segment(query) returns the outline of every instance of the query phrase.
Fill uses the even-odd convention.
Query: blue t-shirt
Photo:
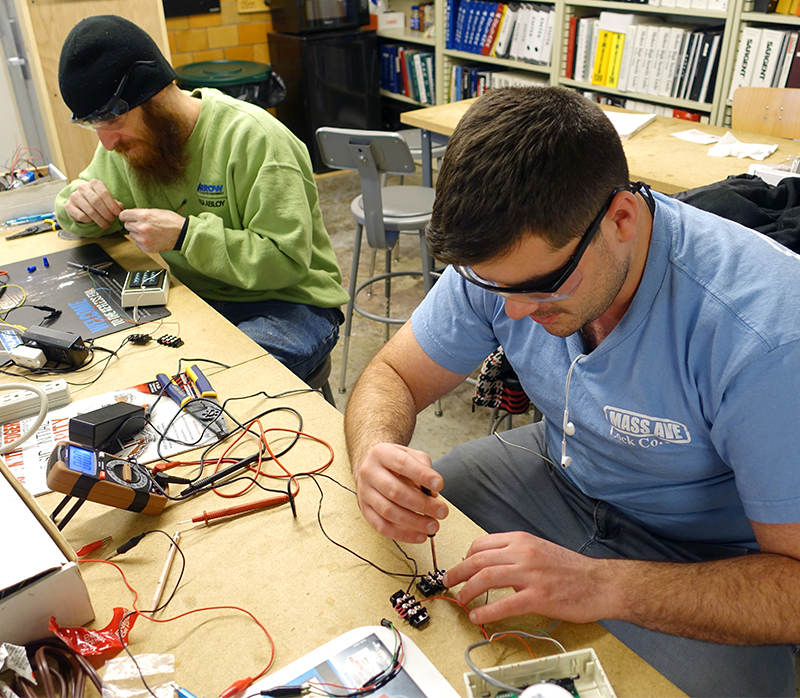
[[[562,472],[588,496],[608,501],[656,533],[674,540],[701,541],[758,548],[748,518],[762,523],[788,523],[800,520],[800,257],[761,234],[656,193],[657,205],[644,276],[626,315],[596,349],[575,363],[569,391],[569,417],[576,431],[565,440],[573,463]],[[514,322],[505,315],[502,298],[469,284],[449,267],[411,318],[414,335],[425,352],[438,364],[456,373],[471,373],[494,348],[502,345],[527,394],[545,416],[548,451],[555,462],[560,458],[566,379],[570,365],[584,350],[579,332],[565,338],[554,337],[528,317]]]

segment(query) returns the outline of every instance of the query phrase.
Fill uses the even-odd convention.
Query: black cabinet
[[[377,39],[374,31],[350,30],[302,35],[273,32],[268,35],[270,59],[273,70],[284,79],[286,86],[286,97],[276,108],[277,117],[308,146],[315,172],[329,171],[322,161],[314,133],[322,126],[369,129],[381,129],[381,117]]]

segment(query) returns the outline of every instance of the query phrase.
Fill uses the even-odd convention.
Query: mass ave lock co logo
[[[604,410],[606,418],[611,425],[611,435],[617,439],[628,445],[637,445],[644,448],[652,448],[666,443],[677,444],[683,444],[691,442],[691,436],[686,426],[679,422],[668,419],[649,416],[605,405]]]
[[[198,201],[201,206],[212,208],[220,208],[226,205],[227,198],[224,192],[222,184],[217,185],[200,183],[197,188],[197,193],[199,194]]]

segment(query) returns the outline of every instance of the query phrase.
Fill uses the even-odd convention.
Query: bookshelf
[[[516,59],[500,58],[446,47],[446,10],[449,0],[435,0],[435,34],[429,38],[416,31],[378,31],[379,40],[415,46],[434,52],[436,104],[448,103],[452,87],[450,83],[454,66],[480,66],[488,70],[498,68],[519,71],[547,79],[552,84],[592,91],[610,98],[628,98],[658,106],[700,112],[704,122],[719,126],[729,126],[731,105],[729,95],[740,37],[747,26],[800,30],[800,16],[752,11],[754,0],[728,0],[725,9],[668,6],[610,0],[544,0],[535,4],[553,7],[554,34],[551,59],[548,66]],[[719,64],[712,96],[708,101],[620,90],[566,77],[570,19],[574,17],[598,16],[605,11],[628,14],[657,22],[700,29],[723,27],[718,46]],[[415,0],[390,0],[389,10],[405,12],[408,18]],[[418,104],[401,95],[385,94],[388,99],[408,102],[411,107]]]
[[[730,91],[733,82],[739,44],[742,34],[747,27],[784,30],[796,30],[800,33],[800,16],[791,15],[774,12],[767,13],[754,11],[754,0],[739,0],[740,9],[731,25],[731,45],[729,51],[729,68],[725,73],[721,87],[723,95],[720,106],[718,124],[730,128],[732,103],[730,97]],[[795,50],[800,49],[800,40]]]

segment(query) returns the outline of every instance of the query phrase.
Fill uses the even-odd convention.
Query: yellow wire
[[[22,299],[15,305],[4,310],[6,312],[22,306],[25,302],[27,295],[25,289],[21,286],[17,284],[6,284],[0,287],[0,289],[13,288],[18,288],[22,293]],[[0,322],[11,327],[18,329],[24,332],[27,328],[20,325],[12,324],[1,318],[0,317]]]

